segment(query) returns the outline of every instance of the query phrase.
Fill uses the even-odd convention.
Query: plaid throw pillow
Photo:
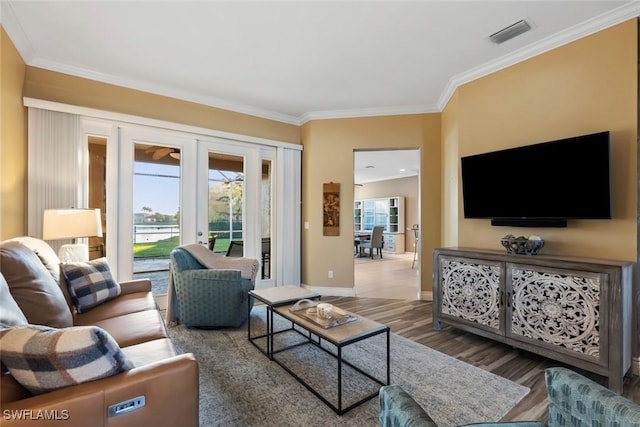
[[[84,313],[104,302],[114,298],[121,294],[121,290],[120,285],[114,280],[109,267],[105,258],[101,258],[88,262],[82,262],[64,263],[60,265],[67,283],[70,297],[78,313]]]
[[[18,327],[8,327],[0,325],[0,357],[3,364],[8,368],[15,380],[34,394],[39,394],[60,388],[108,377],[133,368],[133,364],[123,353],[113,338],[104,330],[95,326],[83,326],[58,329],[37,325],[29,325]]]

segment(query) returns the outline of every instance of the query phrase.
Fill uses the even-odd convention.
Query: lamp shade
[[[45,209],[43,217],[43,240],[50,240],[67,239],[98,236],[96,237],[102,237],[102,224],[101,220],[100,209]]]

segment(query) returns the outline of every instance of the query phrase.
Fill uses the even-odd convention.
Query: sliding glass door
[[[199,243],[208,245],[217,253],[228,256],[244,256],[258,259],[261,265],[258,281],[259,286],[267,286],[271,281],[272,259],[271,240],[272,218],[272,186],[271,171],[275,150],[258,147],[212,140],[199,140],[198,144],[197,217],[197,234]]]
[[[271,196],[273,192],[272,172],[277,150],[272,148],[213,139],[189,139],[178,133],[153,131],[146,129],[122,129],[121,159],[122,177],[130,177],[120,185],[119,200],[119,224],[118,257],[123,277],[150,278],[155,294],[165,293],[168,280],[170,251],[178,245],[197,243],[207,247],[220,256],[244,256],[258,259],[261,263],[257,286],[273,285],[276,255],[272,249],[273,212]]]
[[[134,149],[133,205],[133,278],[151,278],[154,294],[166,293],[166,285],[168,281],[169,263],[169,254],[172,249],[180,245],[181,239],[180,215],[182,210],[180,192],[182,171],[180,166],[181,148],[135,142]]]

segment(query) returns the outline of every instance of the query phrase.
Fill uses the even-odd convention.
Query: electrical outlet
[[[328,277],[329,279],[333,279],[334,275],[334,274],[333,270],[328,270]]]

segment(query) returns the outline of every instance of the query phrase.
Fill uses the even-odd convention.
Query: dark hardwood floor
[[[548,413],[544,372],[546,368],[554,366],[566,366],[606,386],[606,377],[576,369],[549,359],[449,327],[445,327],[440,333],[433,329],[431,302],[351,297],[323,297],[322,300],[336,305],[342,308],[388,325],[394,333],[417,342],[463,361],[530,388],[531,392],[509,413],[501,421],[530,420],[546,421]],[[624,396],[640,403],[640,377],[625,378]]]

